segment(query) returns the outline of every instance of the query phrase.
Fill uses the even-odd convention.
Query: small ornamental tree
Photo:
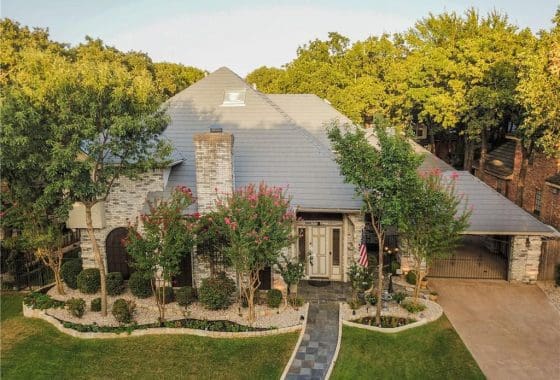
[[[260,284],[259,272],[266,267],[277,263],[281,250],[291,245],[294,240],[294,233],[295,213],[289,210],[289,199],[280,187],[269,187],[263,183],[258,186],[251,184],[237,190],[223,201],[217,203],[216,222],[226,240],[224,252],[232,264],[238,274],[240,290],[248,302],[248,322],[255,322],[254,295]]]
[[[141,226],[137,223],[129,227],[129,234],[125,242],[126,249],[132,259],[132,266],[148,280],[150,280],[153,293],[157,303],[160,324],[165,320],[165,298],[166,286],[180,271],[180,263],[183,257],[191,252],[194,242],[194,230],[196,226],[196,216],[184,216],[184,211],[194,202],[191,190],[185,187],[181,187],[174,190],[168,200],[163,200],[150,204],[149,213],[141,216]]]
[[[297,286],[301,280],[305,277],[305,269],[306,261],[303,259],[298,257],[297,259],[290,259],[286,254],[281,254],[282,260],[279,260],[276,265],[278,270],[287,286],[287,296],[285,301],[287,305],[289,297],[296,299],[297,297]]]
[[[449,179],[442,179],[440,171],[433,171],[423,175],[416,188],[413,205],[409,210],[408,216],[402,219],[399,228],[400,235],[413,262],[413,270],[416,275],[416,282],[413,300],[417,301],[421,282],[428,273],[428,269],[435,259],[448,256],[460,244],[461,234],[469,225],[468,221],[471,214],[470,210],[460,209],[461,197],[456,196],[455,187],[456,173],[453,173]]]
[[[335,159],[346,182],[353,184],[357,195],[363,199],[363,211],[370,216],[373,228],[377,237],[379,248],[378,252],[377,299],[381,299],[383,288],[383,251],[386,232],[389,227],[399,225],[399,221],[407,215],[407,210],[410,206],[411,198],[418,176],[416,172],[423,158],[414,152],[407,138],[398,134],[391,135],[386,130],[390,126],[382,118],[375,121],[377,127],[366,135],[366,130],[362,128],[346,126],[342,129],[336,124],[329,127],[328,135],[335,153]],[[376,325],[381,326],[381,302],[377,302],[376,311]]]

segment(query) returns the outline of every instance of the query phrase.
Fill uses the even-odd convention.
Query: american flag
[[[359,253],[360,255],[358,263],[364,267],[368,267],[368,259],[366,243],[365,234],[365,229],[363,229],[362,232],[361,239],[361,243],[359,249]]]

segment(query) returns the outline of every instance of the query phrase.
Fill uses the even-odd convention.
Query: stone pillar
[[[348,228],[346,232],[347,238],[346,257],[346,261],[344,266],[343,281],[347,282],[348,280],[347,270],[354,262],[358,262],[359,258],[359,248],[361,243],[362,235],[362,231],[365,226],[364,215],[361,213],[357,213],[355,214],[347,214],[348,222]]]
[[[233,191],[233,143],[234,139],[232,134],[219,132],[200,133],[194,136],[196,167],[196,183],[198,211],[204,213],[214,210],[215,204],[219,197],[225,197]]]
[[[509,281],[529,283],[535,283],[537,279],[541,250],[542,240],[540,236],[525,236],[521,235],[512,237],[511,241],[508,274]]]

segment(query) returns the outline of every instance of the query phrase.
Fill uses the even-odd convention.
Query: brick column
[[[536,282],[538,273],[542,241],[541,237],[537,236],[514,236],[511,240],[508,274],[509,281],[531,283]]]

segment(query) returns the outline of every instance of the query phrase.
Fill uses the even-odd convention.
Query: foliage
[[[156,296],[161,282],[170,283],[174,276],[180,273],[180,264],[183,257],[190,254],[195,242],[196,216],[184,216],[184,211],[194,202],[191,190],[183,186],[173,190],[169,198],[151,203],[149,213],[141,216],[142,226],[137,223],[130,226],[126,246],[127,251],[132,259],[132,265],[137,271],[141,272],[144,279],[151,281],[152,292],[156,297],[161,323],[165,320],[165,297]]]
[[[417,283],[417,276],[415,271],[413,270],[409,270],[411,271],[408,271],[405,277],[406,281],[410,284],[412,285],[416,285]]]
[[[95,298],[91,300],[90,305],[90,311],[97,312],[101,311],[101,298]]]
[[[181,64],[165,62],[153,63],[155,78],[155,82],[158,90],[164,97],[168,98],[178,93],[200,79],[204,78],[205,74],[202,70],[194,67],[185,66]]]
[[[255,320],[254,295],[260,284],[259,272],[268,266],[276,265],[281,250],[290,246],[294,240],[293,229],[295,218],[295,213],[289,210],[289,200],[284,190],[279,187],[269,187],[262,182],[258,187],[252,184],[238,189],[217,204],[216,222],[227,242],[224,252],[234,267],[239,277],[240,291],[246,295],[249,307],[248,317],[250,324]]]
[[[224,248],[227,244],[226,239],[216,221],[219,216],[214,212],[209,212],[201,216],[195,215],[198,219],[196,236],[197,234],[197,249],[196,251],[198,258],[205,260],[209,264],[211,276],[215,276],[230,267],[231,263],[229,259],[224,253]]]
[[[32,292],[24,297],[23,301],[25,305],[31,307],[32,309],[36,309],[43,310],[53,308],[62,308],[65,306],[65,302],[56,300],[45,294],[37,292]]]
[[[381,316],[381,326],[379,327],[386,328],[394,328],[402,326],[416,322],[416,319],[398,317],[394,316]],[[375,322],[375,318],[369,316],[363,317],[352,321],[352,322],[366,325],[373,326]]]
[[[282,302],[283,296],[281,291],[277,289],[271,289],[267,291],[267,303],[269,307],[274,308],[278,308]]]
[[[106,278],[107,286],[107,294],[113,296],[118,295],[124,292],[124,282],[122,274],[119,272],[112,272],[107,274],[107,280]]]
[[[159,303],[162,304],[168,304],[174,301],[175,297],[174,290],[172,287],[168,286],[162,286],[157,288],[156,297]]]
[[[81,298],[70,298],[70,299],[66,301],[66,307],[70,314],[78,318],[81,318],[85,312],[86,304],[85,300]]]
[[[408,300],[400,303],[401,307],[402,307],[410,313],[417,313],[426,309],[425,305],[417,301],[413,300]]]
[[[377,297],[373,294],[369,292],[365,294],[364,298],[367,303],[373,306],[377,304]]]
[[[61,274],[62,278],[67,286],[72,289],[77,289],[78,285],[77,282],[77,278],[80,272],[83,270],[82,266],[82,262],[79,258],[77,259],[72,259],[67,261],[62,265],[61,270]]]
[[[88,268],[83,270],[78,274],[77,281],[78,289],[83,293],[89,294],[93,294],[99,291],[100,287],[100,271],[96,268]]]
[[[383,252],[386,230],[392,226],[398,226],[413,205],[411,204],[418,177],[416,171],[422,161],[422,157],[414,153],[408,139],[393,128],[383,119],[377,117],[375,130],[366,132],[363,128],[346,125],[341,128],[337,123],[333,123],[328,129],[328,136],[336,155],[335,158],[346,181],[354,186],[356,195],[363,199],[363,211],[369,216],[378,241],[379,249],[378,253],[377,298],[381,299],[383,284]],[[381,309],[381,303],[377,303],[376,318],[380,323]]]
[[[114,301],[112,308],[112,313],[115,318],[119,323],[123,324],[127,324],[132,322],[136,306],[134,302],[120,298]]]
[[[372,274],[369,272],[368,268],[362,266],[356,263],[352,263],[349,268],[347,273],[350,281],[353,292],[355,296],[359,293],[363,292],[367,289],[370,288],[373,280]]]
[[[139,271],[134,271],[130,276],[128,282],[128,286],[130,290],[133,295],[139,298],[146,298],[153,294],[151,286],[150,278],[147,278],[147,276]]]
[[[175,298],[178,304],[182,306],[187,306],[194,302],[196,298],[195,290],[190,286],[184,286],[175,291]]]
[[[412,259],[413,267],[414,279],[407,272],[407,281],[415,281],[415,299],[418,298],[420,283],[428,273],[428,269],[435,259],[445,257],[451,254],[460,243],[462,234],[469,225],[471,211],[461,206],[462,198],[456,195],[455,184],[457,173],[452,173],[449,178],[443,178],[439,171],[424,173],[414,192],[410,194],[414,204],[409,208],[407,217],[402,219],[399,225],[400,235],[406,246],[406,254]]]
[[[298,257],[296,260],[288,258],[285,254],[281,254],[282,259],[277,262],[276,266],[278,271],[281,275],[283,279],[287,286],[287,292],[289,296],[292,296],[290,293],[292,285],[298,285],[301,279],[305,278],[305,260]],[[297,297],[297,293],[293,295],[293,297]]]
[[[235,282],[223,273],[215,277],[203,279],[199,288],[198,289],[198,297],[200,302],[207,308],[211,310],[225,309],[231,305],[233,300],[233,295],[236,289]]]
[[[303,298],[299,297],[290,297],[288,300],[289,305],[295,308],[303,306],[304,302]]]
[[[406,293],[402,292],[397,292],[392,295],[392,299],[399,304],[406,299],[407,296]]]

